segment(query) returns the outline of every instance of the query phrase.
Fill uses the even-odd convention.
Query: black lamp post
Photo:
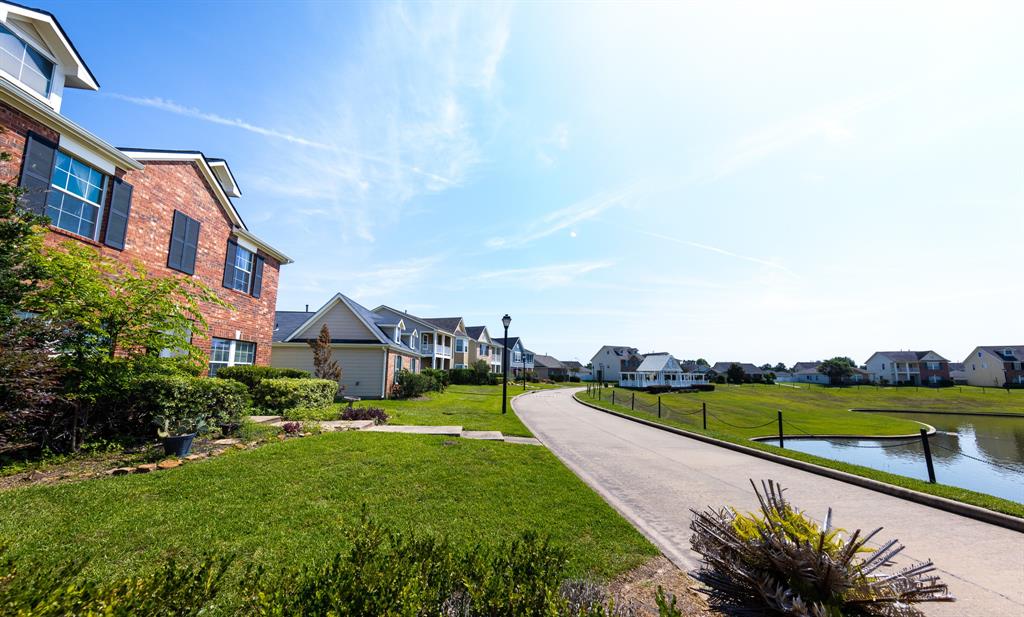
[[[507,345],[508,341],[508,329],[512,318],[506,313],[502,319],[504,330],[503,353],[503,391],[502,414],[506,414],[507,398],[508,363],[508,349]]]

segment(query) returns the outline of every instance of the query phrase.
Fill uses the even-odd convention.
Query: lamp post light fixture
[[[506,414],[507,400],[508,363],[508,329],[511,322],[511,317],[506,313],[501,320],[504,327],[503,356],[503,391],[502,414]]]

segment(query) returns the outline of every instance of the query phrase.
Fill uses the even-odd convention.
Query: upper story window
[[[47,213],[53,225],[79,235],[94,239],[97,235],[99,218],[107,183],[107,177],[102,173],[58,150],[55,156],[55,164],[51,181],[52,189],[47,196]]]
[[[926,363],[929,370],[939,370],[940,366],[939,362],[930,361]]]
[[[250,251],[242,247],[237,247],[233,268],[233,272],[231,288],[247,293],[250,289],[255,260],[254,254]]]
[[[226,256],[223,283],[224,287],[242,292],[257,298],[261,297],[261,291],[263,276],[264,258],[258,255],[251,250],[239,245],[235,240],[229,240]]]
[[[455,345],[455,352],[466,352],[468,349],[467,344],[467,340],[462,338],[457,338]]]
[[[53,62],[24,41],[4,25],[0,23],[0,67],[27,87],[44,97],[49,96],[55,66]]]

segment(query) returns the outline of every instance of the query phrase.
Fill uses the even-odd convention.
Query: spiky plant
[[[693,511],[691,546],[705,560],[697,576],[708,588],[706,592],[713,607],[733,615],[788,615],[800,617],[879,616],[888,617],[907,617],[923,615],[914,605],[923,602],[955,600],[934,573],[935,568],[931,560],[893,570],[893,560],[905,547],[893,539],[874,549],[867,545],[882,529],[863,535],[859,529],[845,538],[843,530],[831,527],[831,507],[822,526],[793,507],[784,499],[782,487],[772,481],[763,481],[761,490],[750,480],[760,504],[760,513],[744,515],[731,508]]]

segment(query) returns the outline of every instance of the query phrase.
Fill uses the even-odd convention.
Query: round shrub
[[[151,375],[138,380],[135,389],[136,404],[150,420],[158,417],[183,422],[201,420],[209,424],[231,424],[240,422],[249,409],[250,399],[247,388],[238,382],[180,375]]]
[[[297,408],[322,408],[330,406],[333,402],[339,388],[338,382],[331,380],[308,378],[301,379],[285,378],[262,379],[253,390],[253,402],[255,407],[276,413],[284,413]]]
[[[253,365],[237,365],[219,369],[216,374],[217,378],[237,381],[246,385],[251,392],[263,379],[302,379],[311,377],[310,372],[298,369]]]

